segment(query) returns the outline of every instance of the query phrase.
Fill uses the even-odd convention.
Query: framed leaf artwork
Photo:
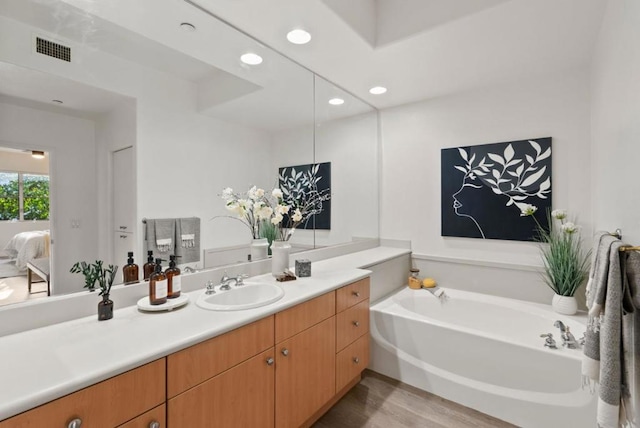
[[[536,210],[534,215],[542,227],[548,229],[547,210],[551,207],[552,185],[552,160],[551,137],[463,147],[441,149],[441,236],[528,241],[534,241],[537,235],[535,222],[533,218],[521,216],[522,210],[533,206]]]
[[[293,209],[297,207],[304,207],[303,212],[307,213],[304,220],[297,228],[302,229],[318,229],[331,230],[331,162],[324,163],[299,165],[279,168],[279,186],[283,193],[283,201]]]

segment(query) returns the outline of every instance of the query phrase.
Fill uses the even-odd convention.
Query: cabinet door
[[[235,427],[270,428],[274,427],[274,348],[268,350],[173,398],[168,401],[168,426],[176,428],[182,427],[199,428],[218,427],[231,428]]]
[[[300,426],[333,397],[335,390],[335,316],[334,316],[276,345],[276,427],[280,428]]]
[[[135,188],[135,167],[133,155],[133,149],[132,147],[114,152],[112,156],[113,174],[113,224],[115,231],[126,232],[134,232],[135,212],[136,205]]]

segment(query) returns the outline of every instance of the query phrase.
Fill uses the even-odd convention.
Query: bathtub
[[[586,318],[577,316],[562,316],[552,312],[550,306],[462,291],[446,289],[449,299],[442,303],[427,291],[404,288],[371,305],[371,358],[370,369],[422,389],[522,427],[530,428],[549,427],[595,427],[596,397],[581,385],[581,350],[563,349],[559,332],[552,324],[558,319],[570,327],[576,338],[581,338],[585,330]],[[552,332],[559,348],[554,350],[543,347],[544,340],[539,334]]]

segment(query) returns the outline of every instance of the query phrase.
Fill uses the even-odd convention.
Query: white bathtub
[[[559,330],[553,326],[555,320],[561,319],[578,339],[584,334],[586,320],[582,317],[568,317],[555,314],[549,306],[455,290],[447,289],[448,300],[442,303],[427,291],[404,288],[373,305],[371,309],[371,369],[409,384],[522,427],[535,428],[595,427],[596,397],[581,387],[581,351],[562,348]],[[543,348],[544,339],[539,334],[552,332],[559,348],[555,350]]]

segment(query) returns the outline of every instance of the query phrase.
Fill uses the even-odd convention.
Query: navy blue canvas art
[[[283,199],[287,205],[294,207],[306,206],[310,214],[297,228],[302,229],[312,229],[331,230],[331,201],[330,197],[331,187],[331,162],[325,163],[299,165],[279,168],[279,186],[283,193]],[[289,223],[287,218],[283,224]]]
[[[533,217],[521,216],[521,211],[529,205],[536,206],[535,218],[543,228],[548,230],[547,211],[551,206],[552,185],[551,170],[552,160],[551,137],[534,139],[445,149],[441,149],[441,236],[528,241],[537,240],[536,224]]]

